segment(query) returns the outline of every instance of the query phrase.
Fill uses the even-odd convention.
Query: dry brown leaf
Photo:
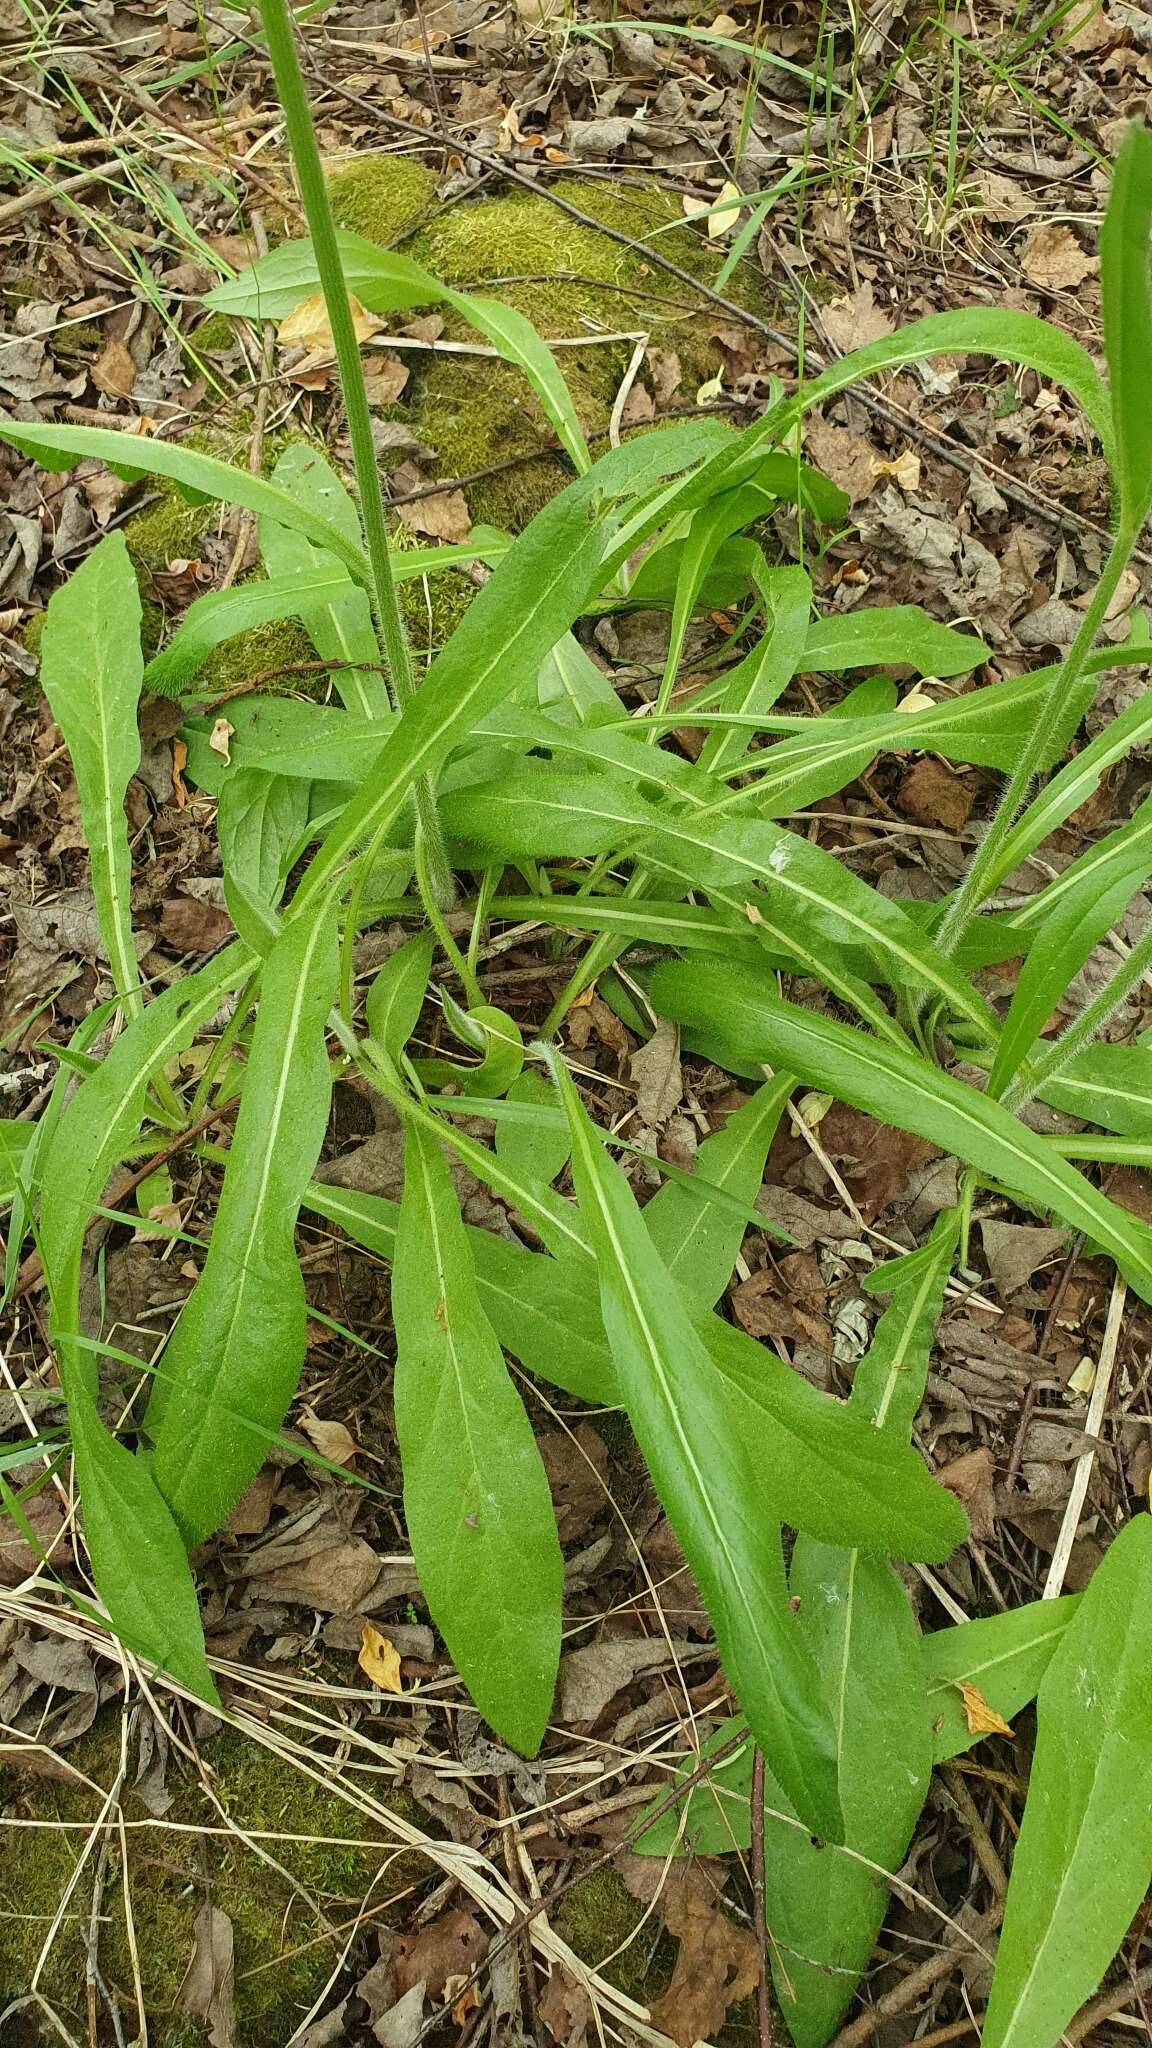
[[[1098,259],[1086,252],[1067,226],[1048,222],[1034,228],[1027,237],[1020,259],[1024,275],[1034,284],[1048,291],[1074,289],[1098,269]]]
[[[869,440],[814,415],[807,424],[805,434],[808,456],[813,465],[846,493],[851,504],[865,498],[874,487],[876,479],[874,450]]]
[[[587,1993],[556,1964],[537,2003],[537,2012],[551,2039],[561,2048],[587,2048],[591,2009]]]
[[[206,1901],[198,1913],[194,1928],[192,1957],[184,1983],[181,2002],[185,2013],[205,2024],[211,2048],[234,2048],[234,1942],[232,1922],[223,1910]]]
[[[630,1060],[629,1077],[636,1091],[638,1115],[642,1123],[652,1129],[659,1130],[679,1105],[683,1093],[678,1028],[667,1020],[660,1018],[650,1039],[633,1053]]]
[[[447,542],[461,542],[467,539],[471,529],[471,518],[461,490],[452,490],[414,499],[398,508],[405,524],[414,532]],[[392,473],[391,482],[393,494],[400,497],[423,489],[430,480],[412,462],[405,462]]]
[[[488,1946],[488,1936],[474,1915],[465,1910],[457,1909],[446,1913],[413,1936],[402,1936],[396,1942],[394,1961],[397,1987],[401,1995],[423,1982],[429,1999],[438,2002],[442,2001],[448,1980],[468,1977],[483,1958]]]
[[[380,1559],[363,1538],[350,1536],[333,1544],[321,1541],[313,1551],[265,1572],[260,1572],[261,1552],[254,1553],[252,1587],[261,1597],[282,1600],[332,1614],[360,1610],[380,1575]]]
[[[565,1545],[584,1535],[606,1513],[609,1496],[607,1489],[608,1454],[604,1441],[588,1421],[578,1421],[573,1428],[545,1431],[537,1440],[552,1495],[560,1539]]]
[[[363,1625],[357,1662],[359,1667],[374,1685],[391,1694],[401,1694],[403,1690],[400,1656],[391,1640],[380,1632],[371,1622],[366,1621]]]
[[[955,1682],[961,1695],[963,1708],[969,1733],[980,1735],[1001,1734],[1014,1739],[1014,1730],[1001,1716],[992,1709],[978,1688],[969,1681],[958,1678]]]
[[[675,351],[651,347],[648,352],[647,363],[651,377],[654,397],[658,408],[663,409],[678,392],[682,379],[682,367],[680,357]]]
[[[37,1574],[42,1569],[42,1554],[48,1553],[53,1568],[69,1565],[72,1560],[71,1544],[64,1533],[65,1511],[57,1496],[46,1489],[36,1493],[29,1492],[21,1504],[21,1519],[35,1540],[38,1549],[27,1541],[22,1528],[7,1513],[0,1517],[0,1586],[12,1587]]]
[[[827,338],[839,352],[846,353],[866,343],[885,337],[893,332],[893,322],[885,310],[875,304],[872,283],[864,282],[852,293],[830,302],[822,313],[822,324]]]
[[[228,1515],[225,1527],[231,1535],[262,1535],[268,1526],[272,1504],[280,1482],[280,1474],[274,1467],[266,1467],[252,1480]]]
[[[394,350],[366,357],[363,364],[366,391],[369,403],[375,406],[384,406],[394,403],[404,391],[409,381],[409,369]]]
[[[749,1995],[757,1984],[760,1964],[759,1945],[750,1928],[739,1926],[714,1904],[709,1880],[698,1871],[676,1871],[677,1882],[669,1881],[661,1901],[667,1931],[679,1940],[679,1949],[669,1989],[651,2004],[651,2018],[682,2048],[713,2038],[725,2023],[731,2006]]]
[[[990,1541],[995,1534],[996,1522],[994,1499],[995,1460],[987,1445],[980,1445],[970,1451],[962,1454],[937,1470],[935,1479],[958,1498],[967,1511],[973,1537],[978,1541]]]
[[[174,951],[180,953],[211,953],[231,935],[233,927],[227,912],[212,902],[178,894],[166,900],[160,910],[160,932],[166,944]]]
[[[1025,1286],[1039,1268],[1063,1250],[1068,1243],[1068,1231],[1058,1228],[1010,1224],[993,1219],[983,1219],[980,1226],[983,1248],[990,1275],[998,1291],[1007,1297]],[[1110,1182],[1109,1191],[1115,1199],[1115,1189]]]
[[[974,793],[966,781],[934,757],[926,756],[914,763],[902,778],[899,794],[901,808],[920,823],[955,830],[966,825],[973,807]]]
[[[560,1664],[557,1718],[561,1723],[595,1722],[617,1693],[643,1673],[662,1668],[701,1652],[684,1641],[668,1643],[663,1637],[604,1639],[565,1655]]]
[[[345,1426],[338,1421],[319,1418],[310,1410],[306,1410],[300,1418],[299,1426],[317,1451],[333,1464],[348,1465],[360,1452],[360,1447]]]
[[[870,1222],[895,1198],[912,1169],[935,1155],[937,1149],[916,1136],[884,1124],[843,1102],[835,1102],[821,1121],[820,1140],[826,1152],[839,1168],[866,1220]]]
[[[127,347],[121,340],[111,340],[103,346],[91,368],[91,381],[100,392],[115,398],[126,398],[130,396],[136,383],[137,367]]]

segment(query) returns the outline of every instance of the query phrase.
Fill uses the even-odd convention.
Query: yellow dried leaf
[[[723,211],[712,210],[708,219],[708,235],[711,240],[721,239],[732,232],[740,219],[743,197],[739,189],[732,181],[727,180],[722,187],[717,204],[723,206]],[[734,202],[730,205],[723,204],[729,201]]]
[[[875,457],[871,463],[871,472],[878,477],[891,477],[902,491],[913,492],[919,489],[921,477],[921,461],[917,454],[910,449],[904,451],[893,461]]]
[[[362,1627],[361,1645],[357,1664],[373,1684],[385,1691],[395,1694],[402,1694],[401,1661],[394,1644],[367,1620]]]
[[[294,378],[310,373],[320,366],[333,363],[335,353],[331,327],[323,294],[315,293],[302,301],[277,327],[277,340],[281,349],[300,351],[299,359],[293,363],[290,374]],[[356,339],[360,346],[382,330],[384,321],[368,312],[354,296],[349,293],[349,303]]]
[[[1014,1730],[1001,1716],[992,1709],[978,1688],[967,1680],[957,1678],[955,1682],[961,1695],[963,1708],[969,1733],[976,1735],[1000,1734],[1014,1739]]]

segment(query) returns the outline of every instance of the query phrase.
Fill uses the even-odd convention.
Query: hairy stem
[[[936,943],[944,954],[952,957],[995,882],[996,871],[1003,845],[1025,800],[1033,779],[1066,741],[1064,730],[1097,636],[1127,564],[1136,536],[1129,522],[1119,529],[1073,644],[1043,698],[998,807],[939,928]]]
[[[1152,930],[1151,926],[1117,970],[1056,1039],[1050,1043],[1002,1099],[1005,1107],[1017,1112],[1096,1038],[1110,1017],[1152,967]]]
[[[383,496],[360,355],[330,204],[296,45],[293,19],[286,0],[260,0],[260,13],[312,245],[332,335],[353,460],[371,578],[370,600],[385,654],[394,703],[402,711],[413,697],[415,686],[411,654],[395,585]],[[425,842],[428,870],[439,901],[451,901],[452,882],[430,783],[424,778],[417,786],[415,797],[418,825]]]

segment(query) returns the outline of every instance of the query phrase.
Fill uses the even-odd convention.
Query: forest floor
[[[300,1226],[313,1343],[284,1443],[196,1565],[225,1722],[148,1681],[59,1596],[85,1583],[67,1484],[33,1490],[20,1521],[0,1522],[0,1776],[7,1822],[0,1882],[0,2007],[5,2048],[46,2040],[253,2048],[349,2043],[759,2042],[747,1854],[668,1861],[635,1853],[641,1817],[725,1712],[726,1690],[707,1616],[622,1418],[529,1390],[566,1556],[565,1649],[555,1718],[539,1760],[527,1765],[484,1733],[426,1616],[399,1515],[386,1268],[313,1218]],[[1097,240],[1119,133],[1152,103],[1152,15],[1127,0],[1066,0],[1054,7],[771,0],[714,16],[691,0],[337,0],[305,10],[308,78],[339,223],[526,312],[554,344],[590,437],[712,408],[743,422],[801,372],[922,315],[976,304],[1032,311],[1101,352]],[[197,437],[257,469],[302,434],[349,461],[331,366],[297,337],[205,312],[203,294],[299,226],[279,106],[247,11],[189,0],[0,0],[0,404],[8,414]],[[851,518],[808,562],[822,609],[914,602],[977,631],[993,652],[983,680],[1013,675],[1069,646],[1108,544],[1108,474],[1081,415],[1036,373],[950,358],[895,374],[809,417],[804,452],[849,495]],[[104,532],[124,530],[155,647],[194,598],[252,573],[254,522],[82,464],[52,477],[0,445],[0,1104],[7,1119],[35,1117],[72,1031],[107,994],[69,760],[37,683],[38,620],[53,590]],[[972,1539],[942,1568],[906,1574],[924,1624],[997,1612],[1040,1591],[1066,1515],[1113,1278],[1079,1243],[986,1200],[942,1320],[918,1436],[970,1512]],[[792,1246],[750,1232],[729,1294],[731,1318],[824,1388],[843,1393],[867,1338],[859,1261],[917,1244],[956,1192],[955,1161],[840,1104],[780,1126],[759,1204]],[[464,540],[478,522],[517,530],[566,476],[546,421],[467,325],[439,312],[381,322],[364,353],[399,545]],[[1027,1716],[938,1774],[842,2048],[963,2041],[983,2007],[1030,1742]],[[996,793],[994,773],[887,755],[799,825],[891,894],[934,897],[954,884]],[[176,729],[159,700],[129,800],[142,971],[166,981],[209,956],[229,930],[211,802],[184,785]],[[566,1028],[585,1092],[604,1118],[681,1167],[743,1097],[728,1074],[634,1029],[593,991]],[[1148,1313],[1130,1303],[1065,1588],[1085,1586],[1117,1521],[1147,1494],[1151,1463]],[[90,1239],[89,1285],[110,1343],[151,1359],[198,1269],[144,1207],[138,1231],[107,1222]],[[21,1445],[59,1419],[43,1299],[33,1278],[17,1298],[0,1384],[0,1474],[19,1487],[34,1468]],[[339,1185],[395,1195],[401,1138],[353,1082],[338,1085],[324,1173]],[[301,627],[257,628],[219,651],[205,681],[209,709],[261,683],[315,694],[314,652]],[[514,932],[483,963],[486,998],[537,1027],[572,966]],[[1120,762],[1035,860],[1034,888],[1131,811],[1149,781],[1144,757]],[[598,629],[596,656],[625,693],[660,671],[668,617],[640,611]],[[1071,2041],[1150,2035],[1137,1935]],[[433,651],[473,593],[465,575],[405,586],[417,653]],[[212,1168],[174,1160],[159,1219],[193,1234],[211,1212]],[[1150,587],[1140,554],[1104,628],[1119,642]],[[1152,1178],[1118,1165],[1107,1191],[1152,1221]],[[1118,670],[1091,716],[1113,716],[1145,681]],[[294,1456],[309,1443],[369,1485],[348,1486]],[[503,1208],[474,1183],[467,1217],[501,1229]],[[1114,1026],[1130,1038],[1152,1022],[1146,987]],[[1152,916],[1137,894],[1117,935],[1131,945]],[[832,702],[835,683],[809,677],[806,709]],[[1094,984],[1095,956],[1065,997],[1065,1015]],[[511,1908],[548,1907],[503,1940]]]

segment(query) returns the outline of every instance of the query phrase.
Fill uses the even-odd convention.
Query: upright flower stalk
[[[260,12],[329,322],[345,410],[371,578],[369,597],[384,651],[394,703],[401,712],[411,700],[415,687],[410,647],[397,596],[384,503],[361,360],[335,228],[297,48],[294,19],[285,0],[260,0]],[[424,778],[416,788],[416,819],[430,882],[439,903],[451,900],[452,881],[430,783]]]

